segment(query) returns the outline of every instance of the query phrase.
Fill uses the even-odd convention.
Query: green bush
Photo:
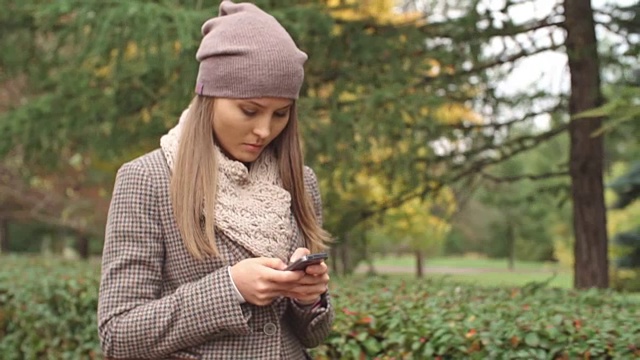
[[[3,360],[42,359],[87,359],[100,358],[96,324],[97,292],[99,281],[99,266],[85,262],[53,261],[36,257],[30,258],[0,257],[0,356]]]
[[[580,292],[541,288],[536,284],[512,289],[475,287],[430,281],[404,281],[378,277],[369,279],[357,278],[334,281],[332,285],[333,301],[337,315],[333,330],[325,344],[312,351],[317,359],[519,359],[621,359],[640,358],[640,297],[611,292],[593,291]],[[99,272],[97,263],[75,263],[60,261],[46,261],[40,258],[5,258],[0,258],[0,353],[3,359],[84,359],[101,357],[96,327],[96,313]]]
[[[373,278],[351,287],[341,286],[332,292],[338,315],[330,339],[315,352],[320,358],[430,359],[621,359],[640,358],[640,296],[593,290],[581,292],[541,287],[535,283],[519,288],[484,288],[429,281],[404,282]]]

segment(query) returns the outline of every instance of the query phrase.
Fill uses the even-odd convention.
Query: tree
[[[554,245],[551,229],[560,207],[565,203],[569,196],[568,173],[565,162],[560,159],[551,160],[566,147],[568,142],[567,136],[560,136],[526,153],[520,154],[500,164],[493,166],[482,172],[484,181],[475,198],[501,215],[491,221],[494,226],[486,241],[487,255],[498,257],[509,257],[510,268],[514,267],[515,259],[541,261],[554,260]]]
[[[614,209],[623,209],[629,207],[633,203],[640,199],[640,161],[636,161],[631,166],[628,172],[619,177],[608,186],[613,189],[617,196],[617,199],[614,205]],[[637,228],[615,234],[614,243],[627,249],[627,253],[619,257],[617,265],[621,268],[640,269],[640,222],[636,221]]]
[[[424,267],[425,257],[439,253],[451,228],[450,220],[456,209],[456,203],[452,189],[446,188],[423,200],[418,198],[405,202],[399,207],[387,210],[375,221],[368,222],[367,237],[375,239],[369,246],[381,253],[414,253],[416,261],[416,277],[424,277]]]
[[[0,153],[5,161],[12,159],[25,165],[26,171],[15,178],[25,180],[20,192],[39,191],[28,186],[34,179],[48,178],[51,173],[64,173],[69,161],[80,165],[72,189],[76,192],[108,192],[118,163],[157,146],[157,138],[171,126],[192,95],[195,70],[193,56],[199,42],[199,24],[217,12],[215,7],[203,8],[201,0],[161,3],[88,1],[78,4],[66,1],[44,4],[34,1],[6,1],[1,5],[13,15],[0,17],[0,28],[9,35],[0,40],[5,51],[0,56],[1,82],[21,84],[15,100],[9,101],[0,114]],[[408,155],[402,163],[384,162],[399,136],[413,137],[403,153],[411,154],[418,148],[426,149],[424,132],[415,136],[407,125],[419,111],[437,112],[446,101],[433,97],[428,107],[418,108],[412,105],[426,93],[417,93],[405,83],[417,74],[432,74],[433,60],[411,57],[425,52],[412,23],[394,26],[408,18],[389,19],[375,15],[389,12],[390,2],[369,2],[372,10],[360,13],[349,7],[327,7],[321,2],[281,2],[276,10],[265,1],[259,4],[270,9],[295,34],[303,49],[311,55],[307,73],[306,97],[299,105],[310,120],[302,122],[310,140],[306,145],[308,157],[323,178],[333,180],[323,186],[327,201],[327,223],[340,238],[347,238],[358,222],[388,208],[372,209],[368,202],[342,200],[340,191],[333,193],[337,181],[348,181],[372,163],[381,170],[372,169],[385,180],[412,160]],[[376,135],[383,135],[391,128],[388,136],[379,136],[377,144],[369,141],[372,137],[362,135],[374,130]],[[382,37],[373,30],[376,23],[388,26]],[[378,160],[360,155],[379,148]],[[72,218],[75,222],[88,223],[80,211]],[[403,96],[410,102],[396,105],[396,96]],[[355,142],[357,151],[352,154],[344,152]],[[70,186],[53,186],[60,195]],[[104,207],[98,207],[97,218],[104,218]],[[340,160],[328,168],[326,158]],[[29,211],[37,207],[34,202],[22,207]],[[56,204],[49,213],[64,213]],[[446,100],[457,109],[465,106]],[[376,66],[386,62],[383,72]],[[404,167],[403,174],[415,170]],[[65,222],[62,217],[51,222]]]
[[[518,25],[508,13],[516,7],[531,4],[527,2],[516,3],[508,2],[492,8],[490,4],[471,2],[477,11],[467,9],[468,16],[461,15],[456,21],[446,21],[441,23],[442,28],[449,30],[445,36],[455,44],[464,40],[488,43],[490,39],[503,41],[504,46],[482,64],[467,66],[467,72],[490,71],[498,74],[505,68],[510,69],[516,61],[533,57],[541,53],[563,49],[569,60],[571,83],[570,95],[567,103],[561,94],[554,96],[544,89],[527,93],[529,100],[524,106],[535,109],[546,103],[556,104],[539,112],[533,110],[532,115],[561,113],[563,108],[573,119],[578,113],[592,109],[602,104],[599,73],[603,68],[598,59],[598,43],[595,37],[595,25],[614,35],[622,34],[622,39],[614,42],[608,49],[607,61],[615,60],[621,68],[638,54],[637,41],[625,35],[637,29],[637,7],[612,7],[598,14],[606,19],[595,22],[593,12],[588,2],[567,0],[541,19],[534,18]],[[568,130],[571,136],[569,164],[572,180],[572,198],[574,210],[575,256],[576,287],[606,287],[608,283],[606,220],[602,187],[602,174],[604,158],[604,148],[602,134],[597,133],[602,124],[602,118],[592,118],[587,123],[557,116],[552,118],[550,129],[537,135],[520,137],[526,141],[538,144]],[[529,116],[521,119],[508,117],[499,122],[505,131],[499,143],[492,146],[501,154],[514,152],[509,149],[512,137],[512,125],[524,122]],[[493,92],[487,92],[481,104],[490,104],[494,113],[504,106],[513,107],[523,100],[522,94],[510,97],[498,96]],[[464,25],[468,28],[482,29],[477,40],[470,39]],[[551,32],[560,27],[566,30],[568,36],[561,40]],[[457,24],[462,30],[451,29],[450,24]],[[549,31],[548,37],[540,37],[541,31]],[[449,2],[437,2],[446,8]],[[413,2],[416,9],[422,2]],[[460,12],[461,5],[454,10]]]
[[[0,217],[0,254],[6,254],[9,250],[8,246],[9,242],[8,227],[8,219],[4,217]]]
[[[574,276],[574,284],[576,288],[600,287],[605,288],[609,287],[608,244],[603,184],[604,140],[602,135],[592,135],[602,127],[602,118],[571,120],[569,127],[571,141],[570,152],[570,171],[572,182],[572,196],[574,208],[575,257]],[[566,42],[569,67],[571,75],[571,93],[569,103],[569,114],[575,115],[602,105],[603,101],[600,82],[600,68],[592,9],[589,1],[577,0],[565,0],[564,5],[566,18],[564,26],[567,32]]]
[[[482,170],[509,159],[565,132],[571,126],[575,134],[584,127],[567,119],[567,96],[533,88],[518,94],[503,94],[494,84],[509,74],[515,63],[548,51],[559,51],[571,43],[549,33],[568,24],[557,9],[542,18],[519,22],[509,17],[509,10],[524,3],[507,2],[495,9],[477,0],[455,2],[455,14],[446,14],[444,21],[418,12],[401,15],[390,14],[391,1],[280,1],[277,6],[267,0],[258,2],[280,19],[310,56],[300,107],[307,162],[317,170],[326,204],[327,226],[345,246],[361,246],[363,224],[416,199],[422,200],[465,179],[481,176]],[[46,165],[58,166],[73,158],[83,159],[83,174],[101,173],[100,190],[105,191],[118,163],[157,146],[157,138],[172,125],[192,94],[196,68],[193,57],[199,41],[199,24],[217,12],[214,6],[204,7],[202,1],[130,2],[109,2],[90,0],[79,3],[63,0],[45,4],[32,0],[18,2],[4,0],[0,28],[6,36],[0,38],[1,83],[23,79],[20,99],[0,114],[0,154],[6,155],[17,146],[33,176],[41,176]],[[352,190],[357,191],[355,180],[359,174],[371,174],[392,194],[382,204],[364,196],[343,197]],[[549,126],[524,134],[510,130],[518,125],[534,123],[542,115],[550,115]],[[503,42],[498,50],[487,45]],[[574,65],[572,76],[580,76]],[[612,13],[617,19],[627,16]]]

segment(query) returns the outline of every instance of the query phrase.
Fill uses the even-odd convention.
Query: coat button
[[[268,335],[272,335],[276,334],[277,328],[275,324],[272,323],[268,323],[264,325],[263,329],[264,333]]]

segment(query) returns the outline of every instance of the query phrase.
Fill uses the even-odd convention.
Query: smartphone
[[[302,257],[297,260],[289,265],[284,271],[289,271],[304,270],[307,266],[321,263],[324,259],[325,261],[328,257],[328,253],[318,253],[314,254],[310,254]]]

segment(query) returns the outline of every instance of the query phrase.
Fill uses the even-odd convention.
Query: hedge
[[[325,344],[312,351],[316,359],[627,359],[640,358],[640,296],[593,290],[581,292],[546,288],[533,284],[520,288],[488,288],[426,280],[420,281],[379,277],[333,280],[332,293],[336,314],[333,330]],[[96,313],[99,272],[97,263],[77,263],[30,258],[4,257],[0,260],[0,352],[2,359],[101,359],[96,327]]]
[[[77,263],[65,261],[44,260],[40,258],[28,258],[0,257],[0,356],[3,360],[52,359],[101,359],[96,322],[97,296],[99,281],[99,265],[82,262]]]

